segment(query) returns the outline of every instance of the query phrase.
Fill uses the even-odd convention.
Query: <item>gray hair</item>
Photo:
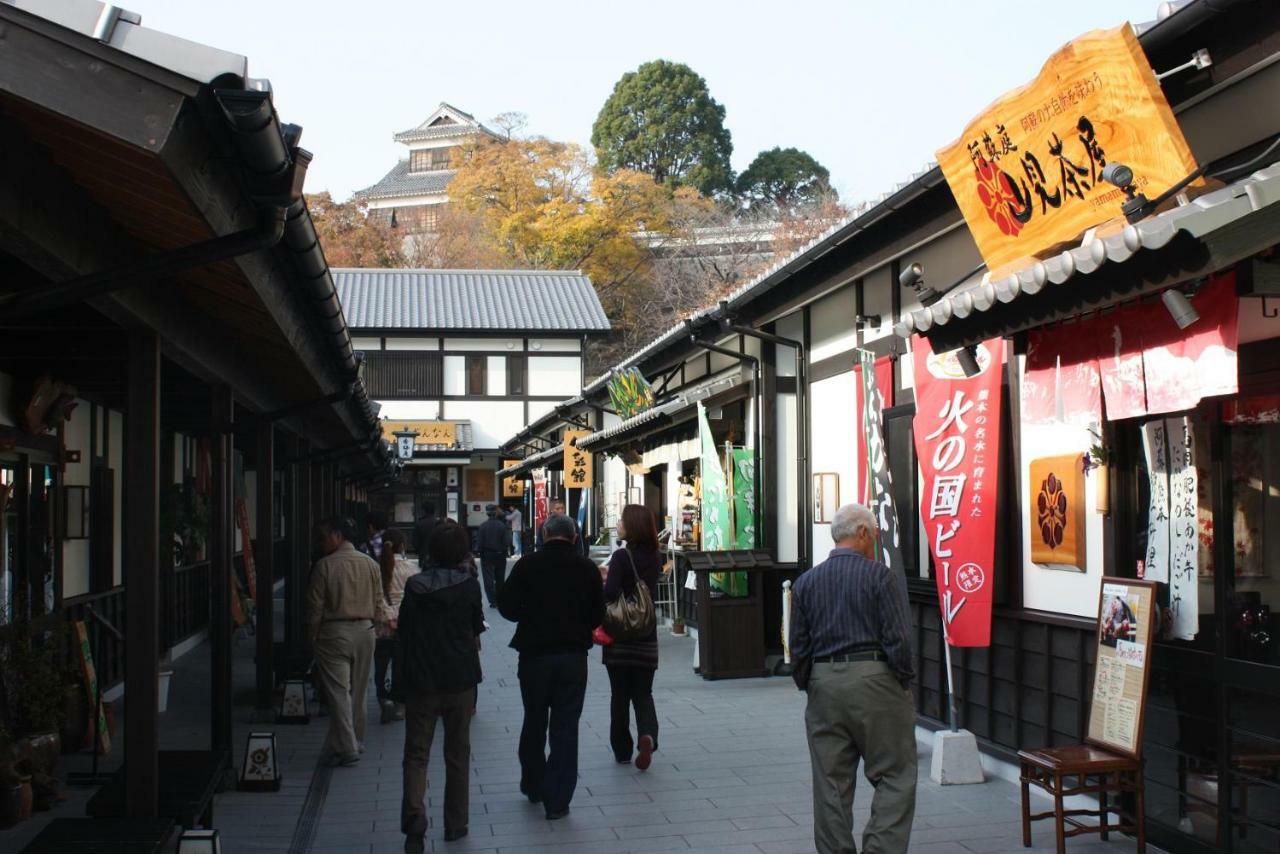
[[[549,539],[560,538],[572,541],[576,538],[577,531],[575,522],[567,515],[551,514],[543,525],[543,539]]]
[[[837,543],[857,535],[859,531],[865,531],[868,535],[875,536],[878,532],[878,523],[872,512],[864,506],[856,503],[842,505],[836,512],[831,523],[831,534],[833,541]]]

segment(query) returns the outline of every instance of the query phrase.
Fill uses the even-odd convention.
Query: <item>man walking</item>
[[[542,802],[548,821],[567,816],[577,780],[578,726],[583,706],[587,677],[587,653],[592,645],[592,631],[600,622],[603,611],[603,591],[598,567],[575,552],[575,522],[564,515],[552,515],[543,526],[544,549],[519,560],[498,595],[499,609],[504,617],[519,624],[510,645],[519,652],[518,672],[525,715],[518,749],[521,772],[520,790],[534,803]]]
[[[508,505],[508,509],[507,518],[509,522],[511,530],[513,547],[513,552],[516,557],[523,557],[522,541],[523,527],[523,514],[517,505]]]
[[[422,506],[422,512],[419,520],[414,529],[413,541],[415,554],[419,561],[419,565],[424,567],[428,565],[430,554],[429,544],[431,535],[435,527],[441,522],[436,516],[434,503],[426,502]]]
[[[863,834],[863,854],[899,854],[907,851],[915,804],[917,765],[913,704],[908,686],[914,675],[909,635],[911,626],[904,577],[873,559],[878,526],[873,514],[862,505],[850,504],[837,509],[830,528],[836,546],[827,560],[800,576],[793,588],[790,647],[794,659],[811,661],[805,721],[812,763],[815,845],[820,854],[852,854],[857,850],[853,840],[852,805],[858,764],[864,762],[864,775],[874,788],[870,816]]]
[[[548,519],[553,516],[562,516],[569,519],[574,528],[575,537],[574,544],[574,551],[585,558],[588,554],[588,548],[577,521],[567,514],[566,505],[563,500],[558,499],[552,502]],[[546,525],[544,521],[543,530],[538,532],[538,547],[541,548],[546,539],[545,529]]]
[[[308,583],[306,616],[308,633],[330,717],[328,734],[322,751],[336,764],[350,767],[360,760],[366,725],[366,694],[375,645],[373,620],[382,594],[381,574],[378,562],[357,551],[348,540],[343,520],[332,518],[320,522],[317,531],[320,545],[325,555],[315,564]]]
[[[510,530],[497,506],[490,504],[485,507],[489,518],[480,525],[477,534],[477,545],[481,561],[481,567],[484,589],[488,603],[491,608],[496,607],[497,595],[503,584],[510,541]]]

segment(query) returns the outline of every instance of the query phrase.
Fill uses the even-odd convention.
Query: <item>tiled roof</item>
[[[369,199],[390,198],[444,193],[454,174],[452,171],[437,171],[417,173],[409,173],[409,160],[402,160],[397,163],[379,182],[354,194],[360,198]]]
[[[609,323],[590,279],[578,271],[371,269],[333,269],[332,273],[348,324],[352,329],[495,330],[601,332],[609,330]]]
[[[459,137],[487,133],[493,134],[482,127],[463,124],[443,124],[424,128],[417,128],[399,132],[394,135],[394,140],[398,142],[404,142],[445,137]]]
[[[904,315],[893,329],[899,336],[908,337],[912,332],[925,333],[930,329],[1011,302],[1021,294],[1034,295],[1046,287],[1059,285],[1076,275],[1090,275],[1107,263],[1123,263],[1140,250],[1164,248],[1180,231],[1201,238],[1239,219],[1280,201],[1280,166],[1278,162],[1220,189],[1204,194],[1193,200],[1102,237],[1089,234],[1081,245],[1044,260],[1036,261],[997,280],[985,281],[980,276],[956,289],[934,304]]]
[[[498,475],[504,478],[518,476],[531,471],[535,468],[563,461],[563,444],[559,444],[530,456],[501,470]]]

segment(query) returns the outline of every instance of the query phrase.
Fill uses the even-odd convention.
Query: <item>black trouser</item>
[[[579,722],[583,706],[587,679],[587,656],[585,652],[520,656],[518,670],[524,714],[518,752],[521,769],[521,789],[523,793],[541,796],[547,813],[560,812],[568,807],[576,787],[577,779]],[[546,751],[548,740],[550,744],[549,756]]]
[[[635,710],[637,736],[651,735],[656,749],[658,736],[658,721],[652,693],[652,689],[655,673],[653,669],[621,665],[608,665],[607,669],[611,688],[610,723],[610,743],[616,758],[620,761],[631,759],[634,747],[630,731],[630,716],[633,705]]]
[[[497,600],[497,595],[504,583],[506,566],[506,554],[482,553],[481,558],[483,584],[487,600],[490,605],[494,605]]]
[[[376,639],[374,654],[374,673],[376,696],[379,701],[390,700],[388,682],[389,676],[393,678],[392,666],[394,647],[394,638],[384,638],[380,637]]]

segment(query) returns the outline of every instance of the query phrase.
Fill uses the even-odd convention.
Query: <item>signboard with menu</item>
[[[1133,757],[1140,756],[1146,694],[1155,621],[1155,582],[1104,576],[1101,585],[1094,683],[1086,742]]]
[[[996,276],[1016,262],[1078,238],[1086,229],[1119,215],[1125,193],[1102,180],[1101,171],[1108,162],[1122,163],[1133,170],[1135,189],[1153,199],[1197,168],[1193,157],[1132,28],[1127,24],[1113,29],[1091,31],[1070,42],[1048,59],[1038,76],[1030,84],[1003,95],[967,126],[960,138],[937,152],[937,159],[989,270]]]

